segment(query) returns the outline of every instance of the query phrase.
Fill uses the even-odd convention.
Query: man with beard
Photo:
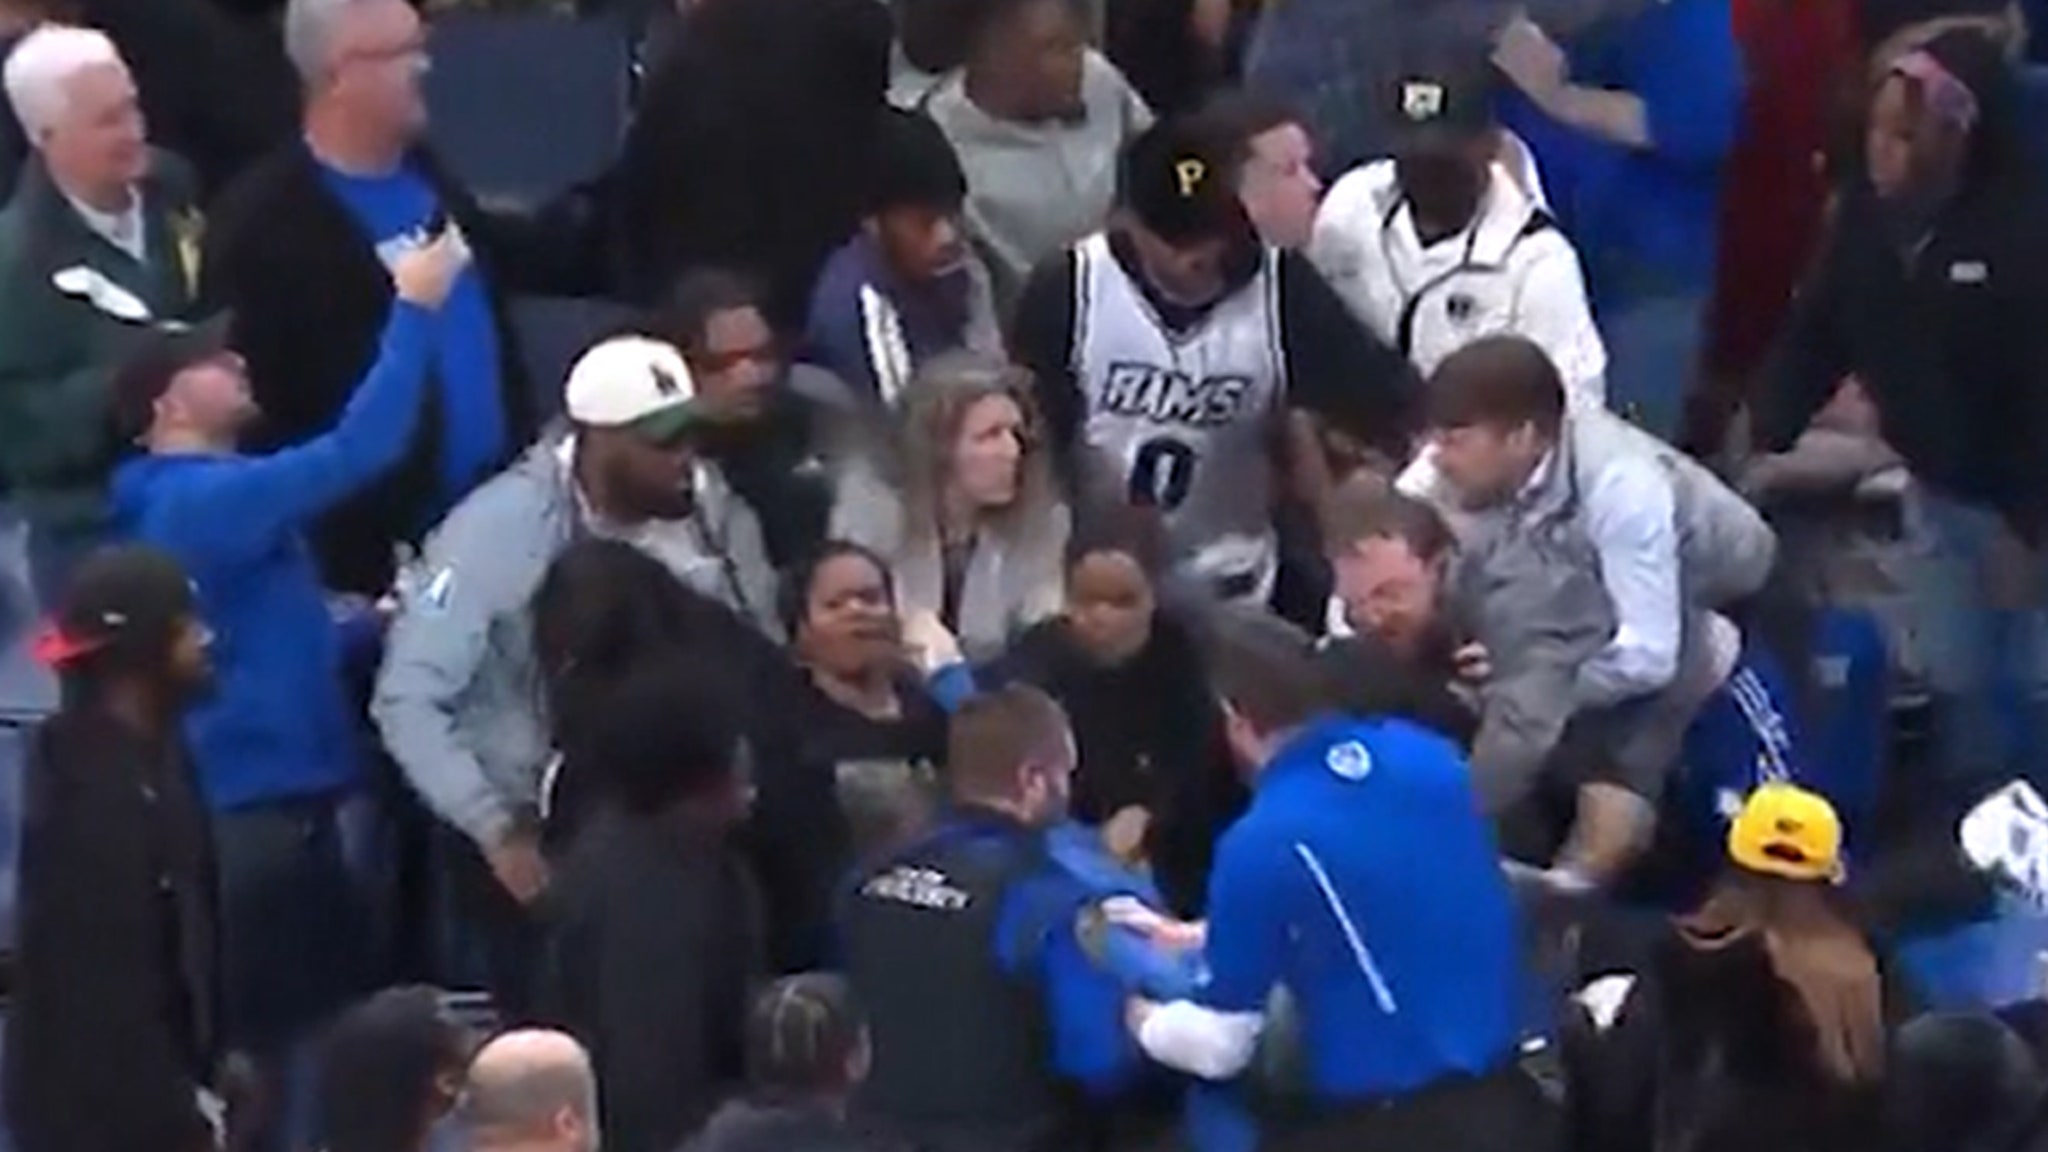
[[[780,637],[773,604],[773,578],[755,517],[697,452],[708,414],[688,366],[674,346],[628,335],[595,345],[572,367],[565,390],[569,433],[542,439],[520,461],[467,498],[432,535],[417,562],[400,576],[399,604],[371,708],[385,742],[406,777],[445,824],[475,845],[450,851],[455,912],[483,935],[492,991],[511,1015],[523,1011],[531,972],[532,928],[524,910],[548,883],[539,843],[538,804],[542,774],[552,755],[532,688],[538,681],[530,605],[551,561],[573,540],[588,533],[627,541],[663,562],[680,580]]]
[[[1615,724],[1606,744],[1638,795],[1654,799],[1677,761],[1685,731],[1740,649],[1740,634],[1710,615],[1761,587],[1775,552],[1775,538],[1757,513],[1704,468],[1601,408],[1568,411],[1558,369],[1539,347],[1521,336],[1483,337],[1443,359],[1427,384],[1437,478],[1410,473],[1400,483],[1465,516],[1459,531],[1484,552],[1471,578],[1512,593],[1511,620],[1527,605],[1547,605],[1561,585],[1593,579],[1612,606],[1614,625],[1596,650],[1551,667],[1553,703],[1532,718],[1554,727],[1580,711],[1612,710]],[[1509,764],[1478,751],[1479,786],[1490,807],[1505,808],[1534,780],[1548,742],[1537,742]],[[1654,805],[1638,805],[1630,819],[1638,848],[1653,827]]]
[[[832,497],[821,455],[834,444],[846,404],[845,385],[828,372],[809,364],[790,364],[770,322],[764,289],[742,275],[714,267],[686,272],[653,315],[650,332],[681,350],[707,417],[699,451],[759,519],[768,554],[780,572],[812,552],[825,534]]]
[[[192,784],[178,729],[185,706],[210,679],[209,635],[191,584],[173,559],[152,549],[122,545],[84,559],[36,653],[59,675],[62,706],[31,738],[27,767],[15,979],[7,1023],[6,1106],[13,1142],[25,1152],[117,1152],[141,1148],[203,1152],[220,1144],[223,1106],[213,1092],[220,1037],[212,864],[203,812]]]
[[[1784,677],[1758,647],[1737,643],[1713,670],[1716,686],[1686,730],[1678,777],[1669,789],[1629,774],[1606,747],[1610,719],[1594,709],[1582,712],[1574,695],[1576,672],[1608,643],[1615,621],[1594,567],[1577,565],[1555,542],[1485,540],[1462,550],[1432,508],[1360,477],[1339,488],[1325,509],[1324,526],[1338,593],[1333,624],[1353,635],[1331,645],[1329,659],[1349,694],[1342,703],[1355,712],[1404,714],[1469,744],[1476,785],[1509,857],[1600,883],[1617,876],[1646,844],[1634,827],[1638,815],[1655,804],[1670,821],[1658,828],[1657,875],[1636,874],[1636,890],[1659,896],[1681,894],[1713,872],[1728,814],[1761,782],[1787,779],[1849,800],[1853,776],[1837,765],[1810,764],[1802,756]]]
[[[1037,917],[1032,882],[1050,869],[1043,831],[1065,817],[1076,758],[1072,734],[1059,706],[1038,690],[1018,685],[968,700],[952,718],[947,762],[953,805],[933,829],[856,878],[844,913],[847,969],[856,997],[867,1009],[873,1041],[874,1064],[856,1099],[855,1110],[906,1141],[926,1148],[1018,1152],[1066,1145],[1074,1124],[1055,1074],[1043,1004],[1042,941],[1054,925]]]
[[[397,463],[420,409],[434,315],[468,262],[459,235],[448,234],[400,258],[393,274],[395,295],[380,357],[332,432],[268,456],[243,456],[235,450],[240,433],[258,416],[242,360],[223,345],[225,322],[153,332],[114,378],[116,415],[147,451],[118,470],[113,485],[116,525],[128,534],[166,550],[196,579],[205,620],[223,636],[219,692],[191,713],[187,730],[198,787],[211,811],[220,871],[229,1042],[258,1055],[282,1095],[288,1049],[362,987],[365,931],[347,863],[348,815],[366,803],[354,716],[346,700],[341,638],[305,541],[310,523]]]
[[[1362,329],[1304,258],[1262,245],[1234,188],[1233,142],[1210,141],[1193,124],[1170,122],[1142,134],[1123,155],[1122,208],[1114,224],[1036,268],[1016,314],[1011,353],[1036,374],[1047,432],[1079,506],[1107,499],[1157,509],[1164,519],[1174,562],[1224,601],[1265,603],[1275,590],[1280,558],[1277,477],[1292,474],[1298,494],[1312,504],[1325,485],[1319,450],[1294,417],[1295,409],[1314,413],[1403,458],[1411,373],[1395,354]]]

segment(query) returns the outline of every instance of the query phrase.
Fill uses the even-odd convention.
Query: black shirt
[[[1917,478],[1954,498],[1998,510],[2022,527],[2041,519],[2048,500],[2048,364],[2048,207],[2030,173],[2020,171],[1967,189],[1942,211],[1918,243],[1901,243],[1880,199],[1865,185],[1844,193],[1829,242],[1800,293],[1760,395],[1758,437],[1763,451],[1784,450],[1848,375],[1860,377],[1879,411],[1884,438],[1903,455]]]
[[[779,969],[793,971],[817,966],[827,956],[832,900],[854,865],[851,832],[837,792],[840,766],[865,761],[904,761],[939,766],[945,755],[947,719],[943,709],[920,687],[907,681],[898,687],[902,713],[896,719],[876,719],[852,710],[825,695],[801,669],[794,674],[772,715],[779,723],[762,735],[757,758],[759,791],[753,821],[753,839],[771,915],[771,954]]]

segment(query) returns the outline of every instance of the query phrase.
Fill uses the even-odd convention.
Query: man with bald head
[[[600,1136],[597,1121],[597,1086],[588,1054],[575,1039],[563,1032],[536,1029],[507,1032],[482,1046],[471,1063],[461,1116],[474,1152],[599,1152]]]

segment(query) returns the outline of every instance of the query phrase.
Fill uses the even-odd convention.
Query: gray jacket
[[[1660,466],[1672,485],[1679,542],[1682,588],[1687,604],[1702,609],[1720,608],[1760,590],[1776,557],[1776,536],[1756,508],[1689,455],[1605,410],[1582,410],[1568,415],[1564,451],[1567,467],[1552,470],[1541,491],[1522,501],[1523,515],[1556,515],[1575,502],[1575,495],[1592,489],[1601,472],[1623,457],[1652,459]]]
[[[1598,576],[1597,557],[1582,535],[1569,523],[1516,521],[1496,524],[1462,547],[1447,584],[1452,615],[1463,633],[1459,640],[1482,644],[1493,666],[1481,694],[1480,721],[1470,753],[1474,784],[1486,812],[1498,813],[1516,804],[1534,784],[1574,714],[1579,669],[1606,645],[1616,626],[1613,610]]]
[[[998,656],[1017,634],[1058,611],[1062,601],[1065,551],[1070,523],[1067,507],[1053,502],[1006,535],[986,531],[977,536],[962,582],[954,630],[964,655],[975,663]],[[906,616],[923,612],[939,615],[944,602],[945,568],[939,543],[932,534],[913,532],[899,493],[867,462],[855,459],[842,466],[836,485],[837,498],[831,517],[831,535],[869,548],[889,562],[899,608]]]
[[[1714,663],[1703,641],[1705,614],[1756,592],[1765,582],[1776,556],[1776,536],[1755,508],[1692,458],[1605,410],[1585,410],[1569,415],[1559,463],[1510,512],[1525,532],[1546,524],[1548,533],[1576,537],[1583,515],[1580,496],[1594,489],[1604,470],[1625,459],[1654,461],[1671,485],[1679,558],[1680,640],[1675,669],[1665,684],[1646,699],[1621,703],[1608,713],[1613,726],[1610,747],[1620,774],[1653,803],[1698,707],[1715,688]],[[1574,681],[1557,704],[1557,728],[1588,703],[1584,678],[1578,675],[1582,657],[1568,670]],[[1599,579],[1600,561],[1588,551],[1583,570]],[[1531,774],[1535,767],[1514,763],[1508,770]]]
[[[370,710],[386,744],[408,780],[438,816],[482,845],[496,844],[521,816],[537,811],[541,776],[551,753],[529,607],[551,563],[588,528],[569,475],[570,439],[556,434],[545,438],[513,465],[468,496],[429,537],[420,556],[399,574],[399,612],[392,626]],[[714,472],[698,478],[698,515],[663,540],[633,539],[694,589],[727,604],[775,635],[774,580],[755,513],[731,494]]]
[[[1632,701],[1608,711],[1616,766],[1631,785],[1653,799],[1699,704],[1713,688],[1710,657],[1701,642],[1703,614],[1760,589],[1775,559],[1776,537],[1757,511],[1693,459],[1602,409],[1572,412],[1554,464],[1512,506],[1477,516],[1455,514],[1464,551],[1452,582],[1453,611],[1493,658],[1494,670],[1484,694],[1482,726],[1471,754],[1476,783],[1490,811],[1512,804],[1534,781],[1567,722],[1590,705],[1581,673],[1616,629],[1615,613],[1601,577],[1600,559],[1581,526],[1583,497],[1616,462],[1652,460],[1671,484],[1680,565],[1681,637],[1674,673],[1647,701]],[[1424,462],[1402,478],[1401,487],[1451,510],[1440,476]]]

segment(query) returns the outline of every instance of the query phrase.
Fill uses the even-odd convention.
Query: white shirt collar
[[[65,192],[65,199],[89,228],[98,235],[139,262],[145,261],[147,250],[141,194],[137,191],[132,193],[128,207],[119,213],[109,213],[93,207]]]

